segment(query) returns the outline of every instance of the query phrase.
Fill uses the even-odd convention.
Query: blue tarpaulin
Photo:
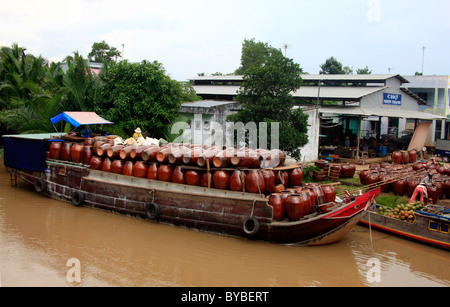
[[[58,123],[62,120],[66,121],[72,125],[76,128],[82,125],[88,125],[105,124],[109,125],[114,124],[106,120],[99,116],[94,112],[64,112],[51,119],[52,124]]]

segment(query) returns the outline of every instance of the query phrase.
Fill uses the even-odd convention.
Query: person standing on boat
[[[418,194],[420,194],[420,201],[423,202],[424,200],[424,195],[426,199],[428,198],[427,189],[428,186],[432,186],[433,184],[433,173],[429,173],[427,177],[425,177],[415,189],[413,194],[409,202],[409,204],[410,204],[415,201]]]
[[[136,133],[133,134],[133,138],[136,140],[140,137],[144,137],[142,136],[142,132],[140,128],[138,128],[140,127],[136,128],[134,132]]]

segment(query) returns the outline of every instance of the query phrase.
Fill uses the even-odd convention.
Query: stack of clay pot
[[[415,162],[414,164],[404,165],[403,164],[375,163],[371,164],[368,170],[364,170],[359,173],[361,183],[365,185],[372,185],[378,183],[384,193],[392,192],[396,195],[412,197],[414,191],[417,186],[428,173],[434,173],[433,179],[434,183],[432,187],[428,187],[428,195],[433,201],[435,203],[444,197],[450,198],[450,169],[440,165],[425,165],[420,162]]]
[[[269,195],[273,193],[282,191],[287,188],[302,185],[303,171],[301,166],[284,170],[273,170],[277,167],[285,164],[286,154],[280,150],[221,148],[187,144],[173,144],[145,146],[114,144],[114,138],[97,137],[99,138],[86,139],[85,144],[79,144],[67,142],[55,142],[50,145],[50,158],[89,165],[91,169],[131,176],[169,182],[220,189]],[[82,156],[86,150],[86,158]]]
[[[269,198],[269,203],[273,208],[273,217],[275,221],[281,221],[285,219],[292,221],[297,221],[305,216],[315,212],[320,205],[325,204],[334,203],[336,196],[336,191],[333,185],[325,185],[319,186],[318,184],[308,183],[276,193],[272,193]]]
[[[353,178],[355,174],[356,170],[356,166],[350,163],[339,165],[341,164],[336,164],[330,165],[324,161],[315,161],[315,165],[321,169],[321,171],[317,172],[313,175],[313,179],[318,182],[323,181],[327,176],[333,179],[340,179]]]
[[[393,164],[404,164],[415,163],[417,160],[417,151],[414,149],[407,151],[396,151],[391,154],[391,159]]]

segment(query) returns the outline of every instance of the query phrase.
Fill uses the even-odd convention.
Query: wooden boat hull
[[[443,219],[436,215],[426,215],[425,213],[417,212],[415,214],[415,219],[414,223],[407,222],[379,214],[368,210],[362,217],[359,222],[362,225],[373,228],[405,238],[429,245],[445,249],[450,251],[450,234],[448,230],[450,225],[450,222]],[[437,228],[433,226],[435,224]]]
[[[90,206],[143,217],[155,221],[225,235],[277,243],[300,245],[319,245],[328,244],[341,240],[358,221],[380,192],[379,188],[358,197],[354,202],[339,206],[325,214],[314,214],[295,222],[285,220],[280,222],[273,221],[273,209],[264,195],[206,188],[145,179],[106,172],[92,170],[88,167],[67,162],[52,160],[46,160],[47,169],[42,172],[23,170],[7,167],[10,173],[35,186],[38,191],[54,198],[70,201],[75,205]]]

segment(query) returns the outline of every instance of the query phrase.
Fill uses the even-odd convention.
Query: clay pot
[[[119,158],[125,161],[131,159],[131,154],[132,150],[136,148],[136,146],[134,145],[129,145],[131,146],[126,146],[122,148],[119,152]]]
[[[446,174],[446,167],[443,165],[437,165],[436,167],[436,171],[441,174]]]
[[[230,165],[231,163],[231,159],[234,155],[235,149],[226,149],[228,150],[224,150],[216,154],[216,155],[213,159],[213,165],[217,168],[224,168]]]
[[[289,173],[286,171],[276,171],[275,174],[275,183],[278,184],[282,184],[286,187],[288,186],[289,182]]]
[[[396,195],[403,196],[406,191],[406,181],[404,180],[399,180],[392,183],[392,188],[394,195]]]
[[[285,211],[287,218],[292,221],[297,221],[301,219],[304,215],[304,210],[305,208],[309,208],[311,202],[310,197],[308,193],[302,193],[298,194],[292,194],[287,197],[284,203]]]
[[[212,177],[212,180],[215,188],[218,189],[227,190],[229,186],[229,182],[230,176],[228,172],[227,171],[217,170],[219,171],[215,171]]]
[[[92,145],[84,145],[81,155],[81,163],[87,165],[89,165],[94,153]]]
[[[321,186],[324,196],[324,203],[328,203],[333,202],[335,201],[337,192],[336,191],[335,187],[331,185],[323,185],[325,186]]]
[[[114,159],[112,163],[111,164],[111,172],[114,173],[118,174],[122,174],[124,165],[123,161],[119,159],[115,160]]]
[[[419,170],[426,168],[425,167],[422,162],[415,162],[412,166],[414,171],[415,169],[416,171]]]
[[[411,163],[415,163],[417,159],[417,151],[413,149],[413,150],[408,151],[409,157],[409,162]]]
[[[260,166],[260,161],[262,161],[260,154],[256,151],[249,148],[245,148],[243,149],[237,150],[234,155],[231,159],[231,163],[233,166],[242,167],[255,167],[259,168]]]
[[[101,170],[107,172],[111,172],[112,161],[108,158],[105,158],[103,161]]]
[[[446,180],[448,181],[445,181],[444,188],[444,193],[447,199],[450,199],[450,180]]]
[[[304,215],[306,215],[310,213],[315,204],[317,204],[318,194],[318,190],[313,188],[312,186],[310,187],[306,187],[301,190],[300,193],[305,193],[309,194],[310,200],[309,204],[305,205],[304,208]],[[322,198],[323,200],[323,196],[322,194]]]
[[[286,201],[281,197],[281,193],[274,193],[270,195],[269,199],[269,203],[273,208],[273,219],[276,221],[280,221],[284,219],[285,213],[284,202]]]
[[[401,164],[402,162],[402,153],[400,151],[396,151],[391,154],[391,159],[394,164]]]
[[[152,180],[158,180],[158,165],[155,163],[151,163],[148,168],[146,178]]]
[[[296,168],[289,172],[289,177],[288,175],[289,181],[289,185],[294,187],[297,186],[301,186],[303,181],[304,173],[302,169],[302,168],[298,167],[300,168]]]
[[[120,157],[120,151],[125,147],[122,145],[115,145],[117,146],[113,146],[107,149],[107,156],[112,159],[119,159]]]
[[[210,188],[214,188],[214,184],[212,179],[212,175],[211,172],[204,172],[201,177],[200,181],[200,185],[207,188],[210,187]]]
[[[286,156],[285,152],[278,149],[274,149],[270,150],[270,160],[268,160],[268,164],[267,167],[271,168],[286,164],[285,163],[286,157]]]
[[[84,141],[83,145],[87,145],[92,146],[95,142],[96,140],[93,139],[95,138],[86,138]]]
[[[62,145],[61,151],[60,154],[60,159],[64,161],[71,161],[71,148],[73,144],[74,143],[68,142],[64,142]]]
[[[197,165],[200,167],[206,167],[206,166],[208,162],[210,166],[214,165],[212,163],[214,158],[220,151],[221,150],[217,149],[210,148],[210,149],[203,151],[203,152],[200,157],[197,158]]]
[[[173,168],[169,165],[161,165],[158,167],[157,174],[158,180],[166,182],[171,182],[172,180]]]
[[[353,178],[356,171],[356,166],[353,164],[344,164],[343,166],[342,164],[341,177],[342,178]]]
[[[100,146],[106,143],[104,142],[106,141],[98,141],[94,142],[93,146],[93,150],[95,154],[97,154],[97,150],[99,147]]]
[[[71,146],[70,154],[71,152],[71,158],[72,162],[76,163],[80,163],[81,161],[81,154],[83,150],[84,145],[83,144],[75,143]]]
[[[185,171],[180,167],[182,166],[175,166],[172,175],[172,182],[175,183],[180,184],[184,184],[185,182]]]
[[[93,156],[91,160],[90,161],[90,166],[91,170],[101,170],[103,162],[101,158],[97,156]]]
[[[239,170],[236,170],[231,173],[229,181],[229,188],[231,189],[229,190],[242,192],[243,190],[243,184],[244,186],[243,177],[244,173],[243,172]]]
[[[183,163],[187,165],[196,165],[197,163],[198,158],[202,155],[203,151],[202,147],[194,147],[194,148],[187,152],[183,155]]]
[[[98,156],[101,157],[106,157],[107,155],[107,150],[113,146],[113,144],[109,143],[103,143],[103,144],[97,147],[97,151],[96,151]]]
[[[420,183],[421,180],[419,178],[415,177],[411,177],[406,180],[406,192],[408,196],[408,197],[412,197],[413,194],[415,189]]]
[[[369,170],[363,170],[359,172],[359,176],[361,184],[365,185],[366,183],[365,178],[366,180],[366,178],[370,172]]]
[[[152,162],[156,162],[157,160],[157,155],[160,150],[160,146],[151,146],[140,149],[142,148],[137,148],[132,151],[131,153],[131,157],[135,159],[139,159],[139,156],[143,161]]]
[[[277,184],[274,189],[274,193],[280,193],[285,190],[285,186],[282,184]]]
[[[140,178],[147,178],[148,168],[147,164],[142,161],[138,161],[134,164],[133,169],[133,176]]]
[[[404,164],[408,164],[410,160],[409,158],[409,154],[408,151],[401,151],[402,159],[402,163]]]
[[[370,185],[381,181],[381,180],[380,176],[378,172],[370,172],[367,176],[365,180],[365,184],[368,185]]]
[[[260,171],[256,170],[248,170],[246,174],[246,183],[245,181],[246,187],[246,191],[250,193],[258,193],[260,194],[264,192],[265,188],[264,178],[263,177]]]
[[[133,162],[131,161],[126,161],[124,164],[122,160],[123,166],[122,174],[126,176],[133,176]]]
[[[173,149],[172,147],[164,147],[159,150],[156,156],[156,160],[160,163],[167,163],[168,161],[169,156]]]
[[[194,170],[190,170],[186,172],[185,176],[185,180],[186,184],[194,186],[198,186],[200,184],[200,180],[201,178],[200,173]]]
[[[183,163],[183,157],[185,153],[189,150],[190,150],[189,148],[182,146],[184,147],[177,148],[171,151],[170,155],[169,153],[168,161],[170,164],[174,164],[178,165]]]
[[[62,146],[62,142],[51,142],[51,144],[49,148],[50,152],[50,158],[52,159],[59,160],[61,155]]]
[[[444,195],[445,191],[444,182],[443,183],[442,179],[438,178],[439,179],[433,180],[434,184],[437,188],[438,189],[439,199],[442,199]]]
[[[261,170],[261,174],[264,180],[265,190],[264,188],[264,193],[268,195],[275,192],[275,175],[273,171],[271,170]]]
[[[427,190],[428,198],[431,198],[433,200],[433,204],[437,204],[437,203],[439,199],[439,189],[436,185],[432,184],[434,185],[427,187]]]

